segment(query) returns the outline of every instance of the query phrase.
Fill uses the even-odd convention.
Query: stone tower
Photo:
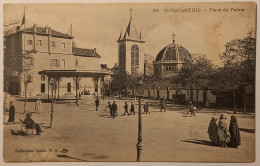
[[[117,41],[118,43],[118,59],[119,71],[122,72],[127,72],[135,75],[144,73],[144,60],[143,43],[146,42],[142,40],[142,36],[141,32],[139,33],[138,33],[133,21],[132,15],[132,11],[130,8],[130,19],[128,24],[124,33],[122,33],[122,29],[120,35]]]

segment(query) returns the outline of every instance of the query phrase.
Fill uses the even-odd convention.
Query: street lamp
[[[51,115],[50,113],[51,119],[49,128],[50,128],[54,127],[51,125],[53,125],[54,111],[54,105],[53,92],[55,88],[56,90],[56,83],[55,79],[52,78],[50,81],[51,92],[52,96],[51,109]]]
[[[141,150],[143,149],[142,136],[142,127],[141,110],[141,98],[143,97],[144,91],[144,85],[141,79],[140,79],[136,85],[136,93],[139,99],[138,100],[139,105],[138,114],[138,143],[136,144],[137,150],[137,162],[139,162],[141,158]]]
[[[27,109],[26,111],[27,107],[27,91],[28,81],[26,77],[26,76],[25,74],[24,81],[24,89],[25,87],[24,91],[25,95],[24,106],[24,112],[22,113],[26,113]]]

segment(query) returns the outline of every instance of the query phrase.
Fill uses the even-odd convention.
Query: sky
[[[255,36],[256,16],[255,3],[149,3],[141,4],[142,3],[129,4],[125,3],[121,4],[117,3],[103,4],[72,3],[32,4],[19,4],[5,4],[3,11],[4,16],[3,21],[4,25],[9,24],[16,20],[21,22],[24,14],[24,7],[25,5],[26,27],[32,27],[34,23],[41,27],[49,26],[54,30],[64,33],[67,33],[72,23],[72,33],[75,41],[78,47],[91,49],[96,48],[98,53],[102,56],[99,63],[106,63],[111,68],[118,60],[118,44],[117,42],[121,29],[124,33],[130,18],[130,7],[132,10],[132,16],[135,26],[139,32],[142,31],[142,37],[145,41],[144,46],[144,53],[151,55],[155,57],[162,48],[172,43],[173,38],[171,34],[176,33],[175,42],[181,45],[191,53],[197,53],[206,54],[207,58],[211,59],[215,65],[222,65],[219,55],[225,50],[225,44],[233,39],[245,37],[247,32],[252,31]],[[196,9],[200,8],[201,12],[166,12],[172,9],[188,9],[191,8]],[[233,9],[243,9],[243,11],[236,11]],[[159,12],[154,12],[157,8]],[[223,9],[228,9],[228,11],[223,11]]]

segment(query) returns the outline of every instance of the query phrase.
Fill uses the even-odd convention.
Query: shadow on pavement
[[[255,133],[255,129],[251,129],[239,128],[239,130],[244,132],[251,133]]]
[[[20,130],[15,131],[11,129],[10,131],[12,135],[16,135],[27,136],[27,135],[24,131]]]
[[[112,118],[110,116],[97,114],[99,116],[97,117],[106,118]]]
[[[102,154],[100,155],[95,155],[90,158],[92,159],[106,159],[110,157]]]
[[[182,140],[180,141],[185,142],[197,144],[209,146],[212,146],[210,141],[202,140],[193,139],[190,139],[186,140]]]
[[[57,155],[57,157],[69,159],[72,159],[84,162],[87,162],[87,160],[80,159],[66,155]]]

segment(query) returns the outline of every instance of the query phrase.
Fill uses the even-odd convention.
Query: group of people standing
[[[113,103],[108,102],[108,106],[105,108],[109,108],[109,111],[110,115],[113,119],[118,116],[118,109],[117,105],[115,101],[113,101]],[[133,114],[134,116],[135,114],[135,107],[134,102],[131,102],[130,109],[129,111],[129,107],[128,104],[129,103],[125,102],[124,109],[124,113],[121,115],[123,116],[127,114],[128,116]],[[147,102],[143,105],[144,113],[150,113],[149,108],[149,106]],[[96,109],[97,112],[99,107],[100,101],[99,103],[98,97],[95,101]]]
[[[236,116],[234,115],[231,116],[230,124],[228,128],[227,122],[227,118],[225,113],[222,113],[220,116],[218,124],[217,123],[217,119],[219,118],[212,117],[208,129],[209,139],[210,139],[212,144],[217,146],[221,146],[224,148],[226,148],[228,146],[235,148],[237,148],[240,144],[241,146],[241,140],[240,133],[238,125]]]

